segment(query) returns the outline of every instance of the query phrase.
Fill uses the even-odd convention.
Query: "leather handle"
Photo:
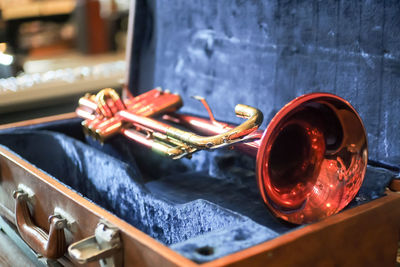
[[[20,190],[13,193],[13,197],[15,198],[15,213],[17,228],[21,236],[28,245],[36,252],[49,259],[56,259],[64,255],[67,249],[64,231],[66,224],[66,220],[59,216],[53,215],[49,217],[50,229],[48,233],[33,223],[28,206],[28,194]]]

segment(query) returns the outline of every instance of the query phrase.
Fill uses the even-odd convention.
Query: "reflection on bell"
[[[313,222],[336,213],[341,210],[354,198],[362,183],[365,174],[367,163],[367,141],[364,126],[358,114],[348,102],[335,95],[323,93],[314,93],[297,98],[288,104],[273,118],[263,136],[257,156],[257,176],[259,188],[264,201],[275,215],[290,222],[298,224]]]

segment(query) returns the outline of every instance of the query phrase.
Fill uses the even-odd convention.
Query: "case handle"
[[[53,215],[49,217],[50,229],[48,234],[42,229],[35,225],[32,221],[28,206],[28,202],[29,194],[22,190],[18,190],[13,192],[13,196],[15,199],[15,216],[18,232],[27,244],[36,252],[49,259],[56,259],[64,255],[67,249],[64,230],[67,224],[67,221],[59,215]]]

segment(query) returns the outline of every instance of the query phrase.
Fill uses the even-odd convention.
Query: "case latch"
[[[81,264],[84,264],[95,261],[99,261],[100,265],[103,267],[122,266],[122,255],[121,248],[122,246],[118,229],[110,225],[105,222],[100,222],[96,227],[94,235],[80,241],[74,243],[69,246],[68,251],[70,256],[77,262]]]

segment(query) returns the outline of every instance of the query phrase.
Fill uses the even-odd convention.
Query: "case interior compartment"
[[[174,161],[158,155],[120,136],[116,136],[102,145],[83,135],[79,118],[0,131],[0,145],[4,146],[80,194],[185,256],[197,262],[207,262],[266,241],[296,229],[301,226],[292,225],[277,219],[267,209],[259,195],[254,172],[254,160],[238,153],[226,150],[195,153],[193,158]],[[383,169],[369,166],[364,182],[358,194],[349,206],[356,206],[382,196],[386,186],[393,176],[393,172]]]

